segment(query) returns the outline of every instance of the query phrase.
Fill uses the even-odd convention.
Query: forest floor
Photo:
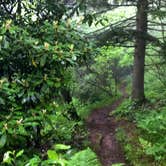
[[[87,121],[87,125],[89,133],[89,140],[91,144],[91,146],[98,156],[103,166],[112,166],[113,164],[120,163],[124,163],[126,166],[125,162],[126,163],[123,151],[121,146],[119,142],[117,141],[116,136],[116,129],[117,129],[121,126],[125,125],[123,121],[117,121],[115,117],[114,116],[110,116],[110,112],[114,111],[122,102],[127,95],[125,89],[125,85],[122,85],[120,89],[122,93],[123,94],[121,98],[117,100],[110,106],[105,107],[100,109],[94,110],[88,118]]]

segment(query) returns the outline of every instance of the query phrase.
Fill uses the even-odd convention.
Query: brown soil
[[[110,106],[103,108],[95,110],[92,113],[87,120],[87,125],[89,132],[89,139],[91,143],[91,145],[94,150],[99,157],[100,160],[103,166],[112,166],[112,164],[119,163],[124,163],[125,165],[125,159],[123,151],[119,143],[116,138],[116,130],[119,126],[123,125],[123,122],[117,122],[114,116],[110,116],[109,113],[114,110],[120,105],[124,98],[125,96],[126,98],[125,86],[122,86],[121,89],[123,96],[122,98],[116,101]]]

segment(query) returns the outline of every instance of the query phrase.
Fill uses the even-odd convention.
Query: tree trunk
[[[132,98],[133,100],[142,101],[145,99],[144,90],[144,70],[145,60],[146,42],[145,35],[147,32],[147,24],[148,0],[138,0],[137,6],[136,27],[137,32],[135,44],[134,64],[133,69],[133,81],[132,94]]]

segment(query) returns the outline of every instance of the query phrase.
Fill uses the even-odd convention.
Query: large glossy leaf
[[[11,164],[13,160],[13,159],[10,155],[14,154],[12,153],[14,152],[8,151],[4,154],[3,161],[3,163]]]
[[[24,152],[24,150],[19,150],[21,151],[17,152],[16,157],[17,158],[21,156],[22,156],[22,155]]]
[[[6,143],[7,139],[7,138],[6,134],[3,134],[0,139],[0,148],[3,148]]]
[[[40,60],[40,66],[42,67],[46,64],[47,56],[43,55]]]
[[[48,158],[52,160],[56,160],[57,162],[58,158],[58,154],[53,150],[48,150],[47,152]]]
[[[55,146],[54,144],[54,148],[57,150],[67,150],[71,148],[71,146],[69,145],[60,144],[56,144]]]

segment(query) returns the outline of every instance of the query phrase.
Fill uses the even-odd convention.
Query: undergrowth
[[[166,132],[166,103],[164,87],[157,81],[157,84],[149,85],[146,84],[147,91],[146,95],[148,99],[146,102],[141,105],[139,105],[135,102],[129,99],[125,99],[122,103],[112,114],[116,115],[117,119],[124,120],[127,127],[120,127],[117,131],[117,136],[118,140],[122,143],[125,153],[127,159],[131,165],[138,166],[165,166],[166,160],[166,136],[165,138]],[[151,81],[150,77],[148,81]],[[159,85],[162,88],[158,88]]]
[[[73,97],[72,103],[76,109],[76,111],[79,117],[83,120],[87,119],[89,115],[90,115],[92,111],[98,109],[109,105],[119,98],[119,96],[117,96],[113,98],[103,98],[102,100],[91,103],[90,102],[84,103],[79,100],[80,99],[74,98]]]
[[[116,113],[121,115],[119,116],[123,117],[123,119],[127,120],[128,128],[130,128],[131,130],[126,129],[122,130],[118,130],[117,135],[118,139],[122,142],[123,142],[123,146],[126,153],[126,158],[135,166],[139,165],[142,166],[147,166],[151,165],[164,166],[164,163],[166,163],[166,137],[165,139],[166,131],[166,107],[161,107],[156,110],[152,109],[147,108],[149,107],[144,108],[144,110],[136,110],[128,109],[129,110],[120,114],[120,108]],[[123,106],[126,106],[127,101],[123,102]],[[127,108],[121,106],[119,107],[123,110]],[[133,126],[134,126],[133,131],[131,131]]]

